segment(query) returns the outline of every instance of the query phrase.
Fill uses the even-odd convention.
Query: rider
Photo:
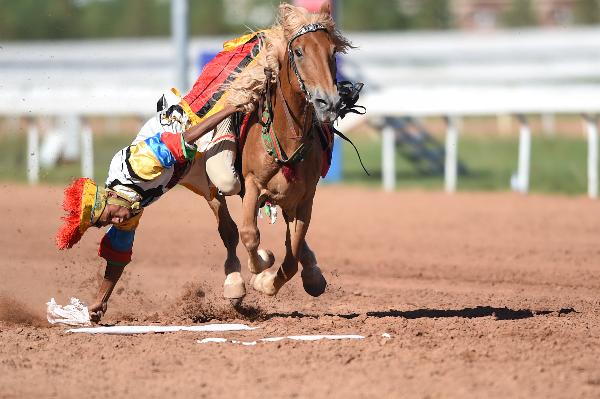
[[[178,183],[184,184],[195,192],[203,193],[209,191],[202,159],[195,142],[236,110],[232,105],[227,107],[182,133],[166,132],[162,129],[156,130],[154,134],[142,140],[138,140],[116,153],[111,162],[105,187],[100,187],[90,178],[81,178],[74,181],[65,191],[63,207],[67,214],[63,217],[64,223],[57,233],[56,242],[59,249],[68,249],[78,242],[89,227],[99,227],[110,226],[100,243],[99,256],[106,260],[105,276],[94,303],[89,309],[92,321],[98,321],[106,310],[108,300],[125,267],[131,260],[135,231],[145,207],[151,204]]]

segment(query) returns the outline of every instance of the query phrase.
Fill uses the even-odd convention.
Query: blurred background
[[[348,115],[338,126],[355,141],[372,176],[364,175],[352,148],[341,141],[336,144],[335,163],[326,182],[367,185],[392,190],[405,187],[438,190],[508,190],[598,196],[598,140],[596,115],[600,107],[600,0],[333,0],[335,21],[358,48],[338,60],[344,78],[366,83],[359,103],[367,107],[366,116]],[[184,92],[193,84],[202,67],[227,39],[272,25],[279,0],[0,0],[0,180],[28,183],[64,183],[74,177],[87,174],[102,182],[114,152],[131,142],[144,121],[154,114],[159,97],[173,86]],[[316,10],[324,0],[305,0],[292,2]]]

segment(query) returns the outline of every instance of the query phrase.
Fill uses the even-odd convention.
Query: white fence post
[[[458,135],[457,121],[455,116],[446,117],[447,129],[445,147],[445,164],[444,175],[445,191],[448,193],[452,193],[456,191],[457,181]]]
[[[523,193],[527,193],[529,189],[530,165],[531,143],[531,131],[524,115],[518,115],[520,133],[519,134],[518,170],[515,184],[512,187],[517,191]]]
[[[588,184],[588,196],[593,199],[598,198],[598,131],[596,118],[594,116],[584,115],[586,125],[588,145],[587,170]]]
[[[395,152],[395,133],[393,127],[388,124],[385,124],[382,130],[382,170],[383,186],[385,191],[392,191],[395,189],[396,177]]]
[[[178,86],[178,90],[185,94],[188,88],[188,11],[189,7],[188,0],[171,0],[171,27],[173,46],[175,49],[175,63],[176,67],[175,72],[175,81]]]
[[[33,185],[39,183],[39,170],[40,166],[39,161],[39,132],[38,128],[36,124],[33,120],[29,120],[28,123],[27,148],[27,175],[29,184]]]
[[[81,168],[82,176],[92,179],[94,178],[94,164],[93,141],[93,136],[91,128],[88,122],[85,119],[83,122],[83,127],[81,131]]]

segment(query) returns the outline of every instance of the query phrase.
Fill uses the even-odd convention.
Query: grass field
[[[558,136],[550,137],[533,136],[532,143],[530,187],[533,192],[580,194],[587,192],[587,176],[586,172],[587,144],[583,138]],[[510,189],[510,177],[517,170],[518,148],[518,136],[482,136],[468,135],[460,138],[458,152],[459,158],[467,168],[467,173],[458,177],[458,190],[506,191]],[[348,183],[376,185],[381,185],[381,151],[380,140],[355,140],[355,142],[372,177],[365,175],[351,146],[344,143],[343,155],[344,161],[344,181]],[[400,189],[407,187],[429,189],[443,189],[443,175],[425,175],[417,171],[407,160],[397,153],[396,160],[397,184]]]
[[[586,164],[587,144],[583,138],[558,136],[551,137],[534,136],[532,140],[532,151],[530,185],[533,192],[576,194],[584,194],[587,189]],[[458,190],[506,191],[510,189],[510,176],[516,171],[517,165],[518,137],[514,136],[487,136],[467,135],[461,137],[459,143],[459,158],[466,166],[469,172],[458,177]],[[381,153],[379,140],[371,138],[361,138],[359,134],[353,136],[371,176],[364,174],[350,145],[343,143],[343,155],[344,163],[343,174],[345,183],[376,186],[381,184]],[[26,182],[26,138],[22,135],[0,135],[0,180]],[[94,141],[95,157],[95,180],[104,182],[110,160],[115,152],[129,143],[131,139],[128,135],[116,134],[108,135],[96,136]],[[443,175],[422,174],[398,153],[397,158],[397,183],[399,188],[418,188],[438,190],[443,188]],[[64,183],[80,175],[80,165],[76,162],[62,164],[56,168],[41,171],[40,180],[45,183]]]

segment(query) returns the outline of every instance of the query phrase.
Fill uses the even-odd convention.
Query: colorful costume
[[[196,160],[200,158],[196,146],[185,143],[182,133],[158,132],[150,137],[137,141],[115,154],[110,165],[106,188],[97,187],[91,179],[82,178],[77,180],[65,190],[64,208],[68,213],[64,219],[66,223],[58,232],[56,239],[59,249],[71,248],[89,227],[97,223],[107,203],[126,207],[131,209],[134,216],[121,224],[111,226],[102,239],[98,254],[105,259],[108,264],[125,265],[130,262],[135,233],[144,207],[155,201],[167,191],[181,181],[184,176],[192,169]]]
[[[183,179],[193,166],[196,159],[201,157],[197,151],[197,147],[186,143],[181,133],[157,132],[153,135],[144,139],[137,138],[132,145],[123,149],[114,156],[110,166],[106,187],[126,196],[133,202],[139,202],[142,208],[148,206]],[[131,259],[135,231],[142,213],[122,224],[111,226],[101,241],[99,255],[111,263],[127,264]]]
[[[131,145],[116,153],[111,162],[105,188],[97,187],[92,180],[83,178],[77,180],[65,190],[65,200],[63,206],[67,214],[63,219],[65,223],[56,236],[57,246],[61,249],[71,248],[91,225],[96,225],[107,203],[129,208],[134,216],[122,223],[110,226],[100,243],[99,254],[110,265],[126,265],[131,260],[135,231],[141,217],[143,208],[151,204],[176,184],[181,184],[208,199],[213,198],[218,190],[225,194],[236,194],[240,189],[240,181],[234,166],[237,147],[232,118],[227,118],[220,123],[212,134],[206,134],[194,145],[187,144],[183,138],[184,131],[224,108],[230,101],[231,88],[245,68],[255,65],[257,56],[263,48],[262,34],[254,33],[225,43],[224,48],[205,68],[189,93],[182,99],[176,89],[160,98],[157,114],[145,123]],[[261,90],[259,83],[248,101],[254,101]]]
[[[181,97],[175,88],[169,93],[165,93],[159,102],[159,112],[144,125],[138,134],[138,138],[145,138],[160,128],[174,132],[181,132],[220,111],[228,104],[244,104],[248,106],[255,101],[264,88],[259,80],[253,81],[253,91],[247,98],[232,89],[239,81],[249,79],[241,73],[249,68],[262,68],[258,63],[258,57],[264,49],[264,32],[255,32],[224,43],[223,48],[204,68],[191,89],[185,96]],[[199,171],[194,178],[202,180],[201,186],[211,186],[207,191],[205,187],[200,193],[209,199],[218,191],[225,195],[236,195],[240,190],[241,186],[239,177],[234,166],[237,150],[236,128],[233,123],[233,118],[226,118],[214,131],[202,137],[197,144],[204,157],[204,172]],[[189,182],[183,182],[186,187],[191,188]],[[203,172],[207,176],[199,176]]]

